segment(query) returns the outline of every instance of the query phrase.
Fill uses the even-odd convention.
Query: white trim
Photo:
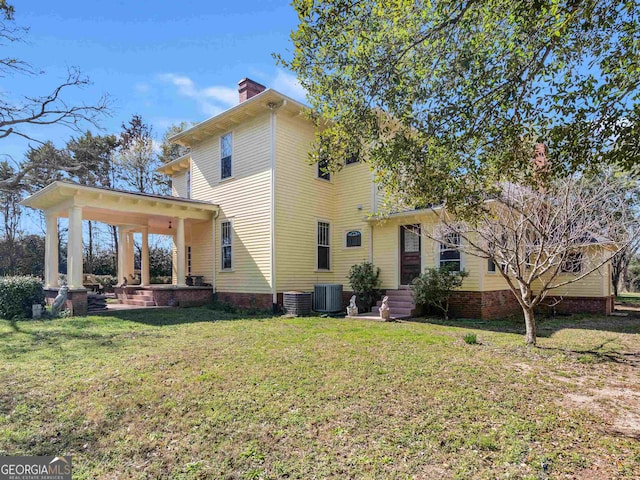
[[[351,228],[343,229],[342,234],[342,239],[341,241],[343,249],[351,251],[363,248],[364,234],[362,227]],[[347,234],[353,231],[358,231],[360,234],[361,244],[358,246],[350,246],[352,247],[347,246]]]
[[[320,218],[315,218],[315,223],[315,272],[331,272],[332,262],[332,250],[331,243],[332,228],[331,221],[324,219]],[[318,268],[318,246],[328,247],[329,251],[329,269],[322,269]],[[327,237],[328,241],[328,245],[322,245],[318,243],[319,223],[326,223],[328,226],[328,232]]]
[[[234,139],[235,135],[233,129],[219,136],[219,162],[220,168],[218,177],[220,182],[226,181],[234,178],[234,170],[233,166],[234,160]],[[222,178],[222,158],[223,160],[222,151],[222,138],[228,135],[232,136],[231,137],[231,166],[230,164],[231,169],[230,176]]]
[[[220,249],[221,259],[219,272],[224,273],[233,272],[235,266],[234,239],[234,223],[233,218],[220,218]],[[222,251],[223,245],[223,232],[224,234],[223,225],[225,223],[230,223],[230,236],[231,258],[231,268],[223,268],[223,255]]]
[[[212,290],[215,295],[216,292],[216,276],[217,272],[216,267],[216,251],[217,247],[216,240],[216,227],[217,217],[214,217],[211,222],[212,226],[212,246],[213,250],[212,259]]]

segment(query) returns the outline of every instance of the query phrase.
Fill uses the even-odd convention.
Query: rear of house
[[[175,141],[190,148],[190,154],[162,167],[161,171],[172,176],[174,195],[213,203],[219,206],[219,214],[211,222],[194,225],[187,230],[185,240],[186,274],[212,285],[219,301],[261,308],[281,308],[285,291],[312,291],[316,284],[340,284],[344,286],[344,304],[349,296],[348,273],[352,265],[368,260],[381,269],[382,288],[392,297],[391,308],[402,314],[410,314],[415,307],[407,303],[406,286],[428,266],[452,263],[468,271],[469,275],[452,302],[453,314],[466,317],[494,318],[518,312],[518,303],[491,262],[440,246],[419,233],[427,228],[431,229],[437,220],[429,210],[406,211],[381,219],[375,217],[380,198],[367,165],[350,158],[339,172],[330,175],[308,161],[308,153],[314,140],[315,126],[303,113],[304,105],[248,79],[240,81],[238,105],[177,135]],[[609,264],[591,275],[554,293],[564,300],[555,307],[557,311],[584,311],[610,313],[612,303]]]

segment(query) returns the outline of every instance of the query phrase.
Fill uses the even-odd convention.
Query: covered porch
[[[193,290],[206,288],[212,296],[214,287],[192,287],[187,285],[186,270],[186,232],[196,225],[208,225],[214,239],[215,220],[219,211],[218,206],[211,203],[175,197],[136,193],[113,189],[86,186],[63,181],[56,181],[21,202],[25,206],[43,211],[46,221],[45,260],[45,271],[44,280],[47,297],[54,298],[59,289],[58,256],[58,218],[68,218],[67,277],[68,299],[75,315],[86,314],[87,291],[83,284],[83,220],[97,221],[115,226],[117,230],[117,275],[118,285],[125,289],[125,297],[130,291],[145,290],[169,291],[178,289]],[[150,284],[149,259],[149,234],[167,235],[173,237],[174,249],[173,280],[171,285],[154,286]],[[134,276],[134,234],[140,234],[140,284],[129,286]],[[158,294],[157,298],[167,298],[166,294]]]

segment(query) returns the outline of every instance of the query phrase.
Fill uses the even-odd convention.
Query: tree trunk
[[[533,308],[522,307],[523,309],[526,331],[526,344],[529,346],[536,346],[536,325],[534,315]]]

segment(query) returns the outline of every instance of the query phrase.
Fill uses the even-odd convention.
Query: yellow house
[[[335,174],[328,174],[308,162],[309,148],[314,139],[314,125],[301,113],[305,105],[245,78],[239,84],[240,101],[238,105],[175,136],[173,141],[190,148],[190,154],[162,167],[161,171],[172,176],[174,196],[215,203],[220,210],[212,229],[205,225],[191,230],[187,242],[192,258],[192,273],[213,284],[220,300],[239,304],[266,307],[282,304],[282,293],[291,290],[312,291],[315,284],[344,284],[345,299],[349,296],[348,273],[352,265],[368,260],[381,269],[382,287],[391,298],[391,307],[397,315],[410,314],[413,308],[404,287],[427,266],[435,266],[446,260],[440,246],[404,226],[433,224],[433,217],[428,210],[403,212],[379,221],[374,216],[380,200],[368,166],[353,159],[346,160],[344,168]],[[518,305],[501,276],[483,259],[458,253],[461,266],[470,273],[453,302],[453,310],[459,315],[488,318],[519,311]],[[569,310],[608,312],[612,303],[608,266],[558,293]]]
[[[503,279],[486,260],[447,250],[418,233],[420,229],[432,226],[435,218],[429,210],[411,210],[377,220],[375,214],[381,201],[368,166],[354,159],[346,160],[343,170],[329,175],[307,160],[315,126],[302,114],[305,105],[246,78],[239,83],[239,104],[173,137],[172,141],[190,148],[190,153],[163,166],[159,171],[172,177],[173,197],[158,198],[83,187],[75,190],[69,185],[52,185],[23,203],[49,212],[47,218],[70,215],[70,224],[77,230],[82,218],[95,219],[118,225],[123,234],[119,278],[131,270],[132,242],[127,237],[128,232],[143,232],[143,287],[154,290],[148,283],[148,262],[144,254],[147,233],[165,233],[174,237],[174,285],[187,292],[194,288],[204,289],[206,295],[185,298],[204,300],[214,293],[220,301],[261,308],[281,308],[285,291],[313,291],[315,284],[343,284],[344,304],[350,295],[347,275],[351,266],[368,260],[381,269],[382,288],[390,298],[392,315],[410,315],[414,308],[407,285],[426,267],[453,260],[470,273],[452,301],[453,314],[466,317],[493,318],[519,312],[519,306]],[[556,293],[564,299],[558,310],[610,313],[612,301],[608,264],[594,273]],[[73,253],[81,233],[70,234],[72,262],[71,290],[82,289],[76,277],[81,273],[81,254]],[[169,294],[157,287],[157,291],[144,299],[151,304],[166,304]],[[199,278],[199,287],[186,286],[186,277]],[[48,272],[58,270],[48,259]],[[50,274],[46,286],[56,288]],[[53,220],[48,221],[48,232],[53,232]]]

